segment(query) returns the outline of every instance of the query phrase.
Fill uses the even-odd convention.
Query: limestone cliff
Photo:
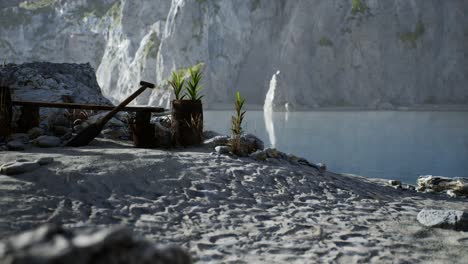
[[[43,60],[58,62],[90,62],[97,70],[97,78],[105,95],[116,103],[134,90],[140,78],[161,83],[173,70],[202,62],[206,64],[204,84],[205,104],[213,107],[232,102],[235,91],[240,91],[251,104],[263,105],[272,75],[281,71],[281,81],[276,94],[287,94],[287,103],[291,109],[304,109],[323,106],[354,106],[377,107],[384,105],[455,104],[468,104],[468,58],[467,53],[468,33],[468,2],[464,0],[297,0],[153,0],[39,0],[31,1],[10,0],[0,2],[0,55],[7,63]],[[139,103],[168,106],[171,94],[166,86],[140,99]]]

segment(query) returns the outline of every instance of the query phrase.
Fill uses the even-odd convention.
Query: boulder
[[[16,175],[21,174],[35,170],[39,168],[40,164],[37,162],[19,161],[15,161],[17,162],[9,163],[5,164],[0,167],[0,173],[6,175]]]
[[[42,157],[38,159],[35,162],[42,166],[50,164],[54,162],[54,158],[50,157]]]
[[[146,240],[135,237],[128,229],[121,227],[83,229],[74,231],[65,229],[56,225],[46,225],[38,228],[9,238],[0,243],[0,263],[9,263],[22,264],[39,263],[46,264],[59,263],[76,264],[80,263],[109,264],[126,263],[131,264],[136,263],[148,264],[152,263],[183,264],[189,264],[193,262],[190,257],[186,252],[179,248],[175,247],[158,247]]]
[[[20,151],[25,149],[25,143],[20,140],[12,140],[14,141],[9,141],[6,146],[7,146],[8,150],[15,151]]]
[[[263,141],[254,135],[252,134],[245,134],[241,136],[241,146],[246,149],[244,150],[249,154],[250,154],[258,150],[262,150],[264,149],[264,145]]]
[[[230,152],[230,151],[229,147],[225,146],[217,146],[216,145],[215,150],[218,154],[229,154]]]
[[[44,129],[37,127],[33,127],[35,128],[31,128],[27,133],[29,137],[29,139],[33,140],[34,139],[35,139],[40,136],[44,135],[45,133]]]
[[[40,147],[47,148],[53,147],[57,147],[61,145],[61,141],[60,138],[53,136],[41,136],[39,137],[33,141],[34,144]]]
[[[219,135],[221,136],[215,136],[204,141],[204,143],[203,143],[206,147],[213,148],[217,146],[227,146],[229,142],[230,138],[229,136],[225,136]]]
[[[436,210],[424,209],[419,212],[417,216],[417,220],[423,225],[429,227],[435,227],[451,229],[459,230],[468,231],[468,214],[462,211],[450,210]]]
[[[209,131],[204,131],[203,134],[204,139],[209,139],[213,138],[217,136],[221,136],[221,134],[217,133],[218,132],[207,130]]]

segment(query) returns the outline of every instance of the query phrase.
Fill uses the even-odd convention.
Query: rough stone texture
[[[424,209],[419,212],[417,216],[417,220],[423,225],[430,227],[436,227],[453,229],[458,230],[464,230],[468,231],[468,215],[462,211],[450,210],[432,210]]]
[[[187,67],[202,61],[206,64],[204,83],[204,105],[210,107],[231,102],[235,91],[239,90],[250,104],[263,105],[273,75],[279,71],[276,90],[278,103],[296,109],[311,108],[323,106],[364,106],[382,109],[422,104],[468,104],[467,73],[468,59],[465,55],[465,46],[468,41],[466,13],[468,2],[464,0],[395,0],[391,1],[359,0],[365,8],[353,9],[352,0],[304,0],[292,1],[248,0],[244,1],[216,0],[193,1],[189,0],[101,0],[57,1],[41,1],[42,6],[21,1],[5,1],[0,6],[0,51],[7,63],[43,60],[59,62],[66,61],[81,63],[90,62],[97,70],[97,78],[105,95],[116,103],[135,90],[139,79],[154,80],[161,84],[174,69]],[[138,102],[169,107],[172,92],[164,86],[137,98]]]
[[[53,102],[63,102],[70,99],[76,103],[110,104],[110,102],[102,96],[99,85],[96,80],[94,69],[88,64],[71,64],[49,63],[44,63],[8,64],[0,69],[0,77],[10,86],[13,101],[14,100]],[[52,122],[57,125],[64,123],[54,120]],[[60,118],[57,114],[54,118]]]
[[[449,178],[438,176],[427,175],[423,176],[419,176],[417,183],[418,183],[417,191],[434,192],[448,192],[449,196],[468,196],[468,179],[464,178]]]
[[[76,231],[66,230],[58,226],[52,225],[46,225],[33,230],[9,238],[0,243],[0,262],[8,264],[10,263],[21,264],[44,264],[61,263],[76,264],[81,263],[110,264],[125,263],[130,264],[134,263],[149,264],[187,264],[192,263],[191,258],[183,250],[174,247],[170,248],[158,248],[149,242],[133,237],[130,231],[122,227],[105,228],[96,230],[82,230]]]

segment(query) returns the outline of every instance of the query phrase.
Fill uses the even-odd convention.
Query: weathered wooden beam
[[[11,97],[9,87],[1,85],[0,86],[0,137],[6,138],[11,132],[12,105],[11,102]]]
[[[98,105],[89,104],[67,103],[53,103],[47,102],[25,101],[13,101],[12,104],[16,106],[24,106],[22,107],[29,106],[35,107],[54,108],[76,109],[110,111],[114,109],[116,106]],[[160,113],[165,111],[165,108],[155,107],[149,107],[131,106],[127,106],[121,111],[137,112],[141,112]]]
[[[17,123],[17,132],[21,133],[25,133],[29,131],[30,129],[38,126],[40,122],[39,106],[29,105],[24,105],[21,110],[21,114],[20,118]]]

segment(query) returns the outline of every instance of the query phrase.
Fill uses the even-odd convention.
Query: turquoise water
[[[402,180],[413,184],[419,175],[438,175],[450,177],[468,177],[468,112],[441,112],[367,111],[345,112],[339,111],[274,113],[265,116],[262,111],[249,111],[246,113],[245,128],[246,132],[253,133],[262,139],[267,146],[273,146],[282,151],[302,156],[313,162],[321,162],[326,164],[331,171],[343,173],[349,173],[372,177]],[[226,134],[229,134],[231,111],[205,111],[205,128]]]

